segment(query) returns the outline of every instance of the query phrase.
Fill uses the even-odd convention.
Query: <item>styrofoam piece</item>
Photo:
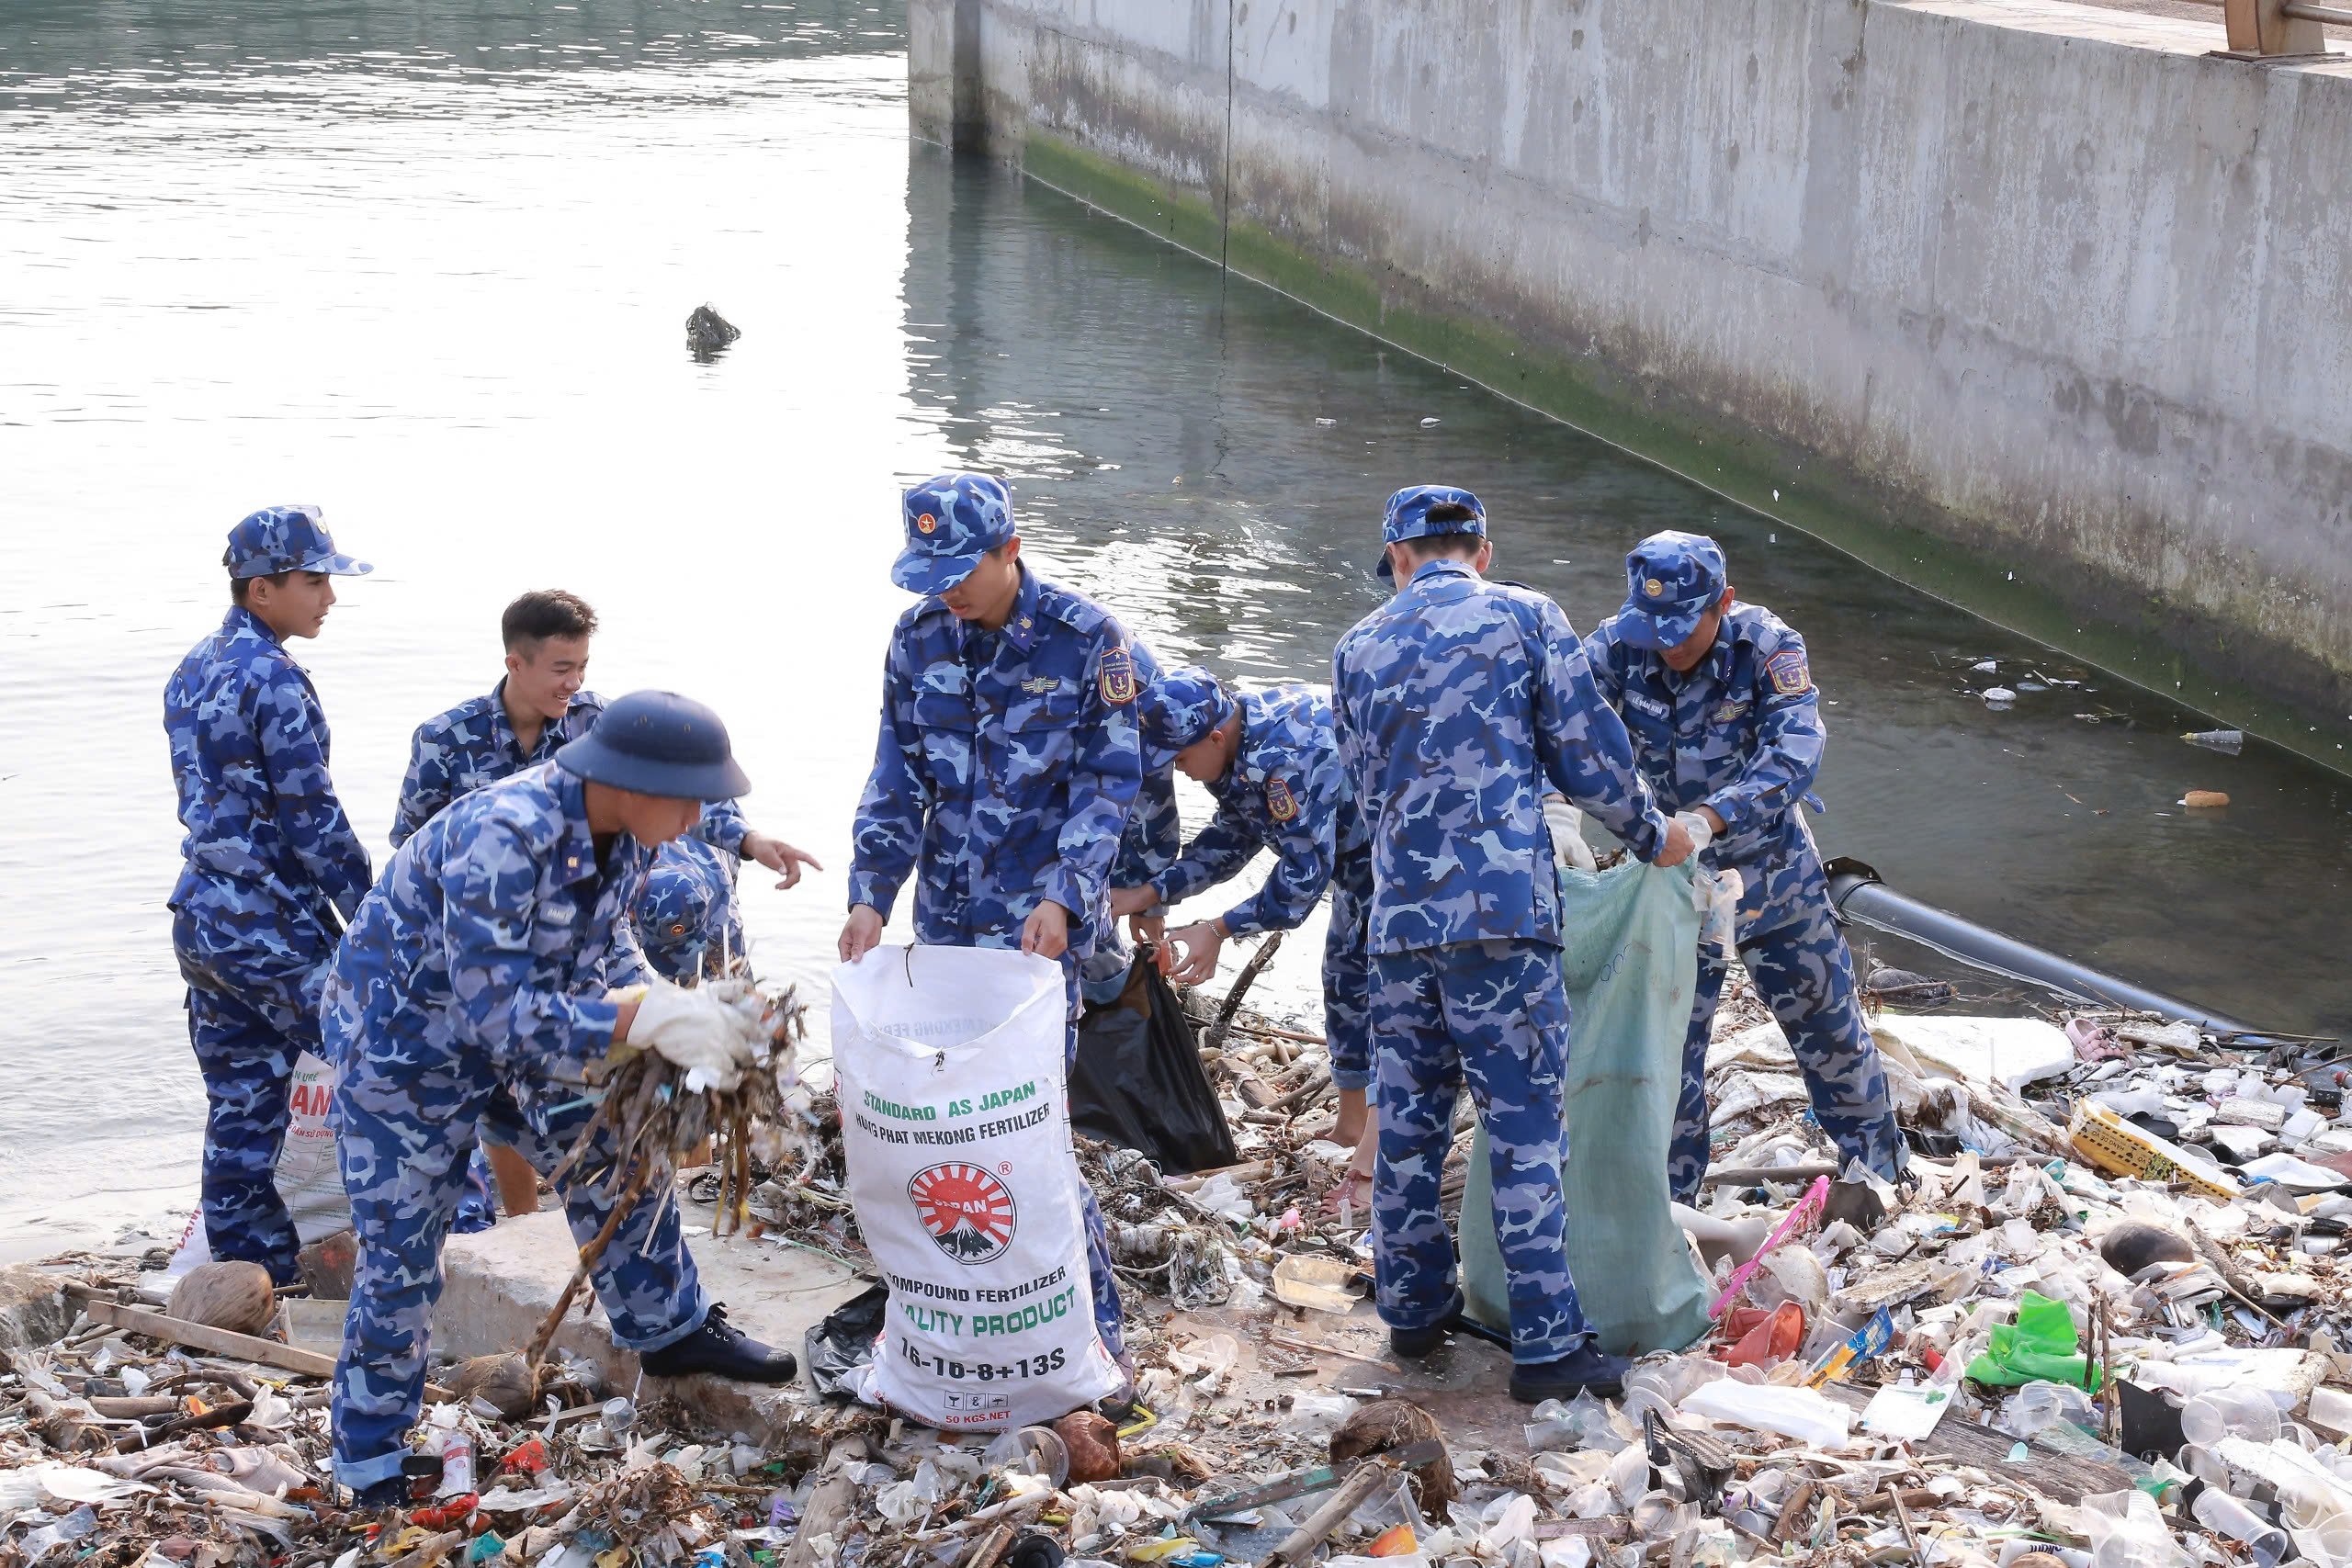
[[[2332,1190],[2346,1186],[2346,1179],[2337,1172],[2306,1162],[2284,1152],[2277,1152],[2241,1164],[2240,1169],[2250,1179],[2275,1181],[2288,1188],[2308,1191]]]
[[[1963,1079],[1999,1084],[2014,1091],[2027,1084],[2066,1073],[2077,1063],[2072,1043],[2059,1026],[2035,1019],[1926,1017],[1882,1013],[1871,1022],[1874,1033],[1898,1042],[1924,1064]]]

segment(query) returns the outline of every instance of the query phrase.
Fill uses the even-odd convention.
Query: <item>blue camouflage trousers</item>
[[[329,951],[308,955],[279,942],[254,943],[181,909],[174,911],[175,953],[185,982],[190,1041],[206,1089],[208,1107],[201,1166],[200,1201],[211,1257],[262,1264],[279,1286],[297,1282],[299,1241],[290,1215],[275,1185],[275,1169],[288,1129],[291,1075],[302,1051],[320,1052],[319,992]]]
[[[1835,920],[1825,872],[1816,854],[1803,849],[1770,867],[1743,868],[1744,887],[1736,922],[1736,945],[1761,998],[1768,1003],[1789,1041],[1811,1097],[1815,1121],[1837,1145],[1840,1166],[1856,1159],[1888,1180],[1902,1171],[1905,1155],[1879,1055],[1862,1015],[1849,949]],[[1727,957],[1714,945],[1702,942],[1668,1169],[1671,1191],[1677,1201],[1694,1201],[1710,1159],[1710,1114],[1704,1072],[1713,1023],[1727,969]]]
[[[1370,1012],[1376,1054],[1377,1153],[1372,1203],[1377,1309],[1392,1328],[1433,1326],[1456,1308],[1455,1244],[1441,1213],[1440,1189],[1458,1092],[1466,1084],[1487,1133],[1495,1226],[1506,1270],[1515,1364],[1541,1363],[1574,1353],[1590,1336],[1566,1262],[1560,1167],[1566,1154],[1563,1103],[1571,1021],[1556,947],[1527,940],[1498,940],[1372,955]]]
[[[1334,1086],[1348,1089],[1366,1089],[1372,1082],[1371,969],[1367,948],[1369,904],[1371,897],[1371,864],[1369,853],[1340,858],[1330,885],[1329,911],[1323,961],[1324,1021]]]
[[[463,1191],[478,1130],[516,1149],[544,1176],[558,1165],[594,1110],[575,1087],[499,1074],[470,1052],[454,1059],[382,1066],[356,1052],[344,1066],[334,1101],[342,1173],[352,1204],[358,1258],[333,1393],[334,1461],[336,1479],[356,1490],[396,1475],[421,1406],[432,1315],[442,1289],[440,1250]],[[619,1347],[639,1352],[658,1350],[699,1330],[709,1306],[683,1239],[675,1201],[649,1192],[616,1230],[590,1278]],[[559,1185],[573,1235],[583,1248],[600,1233],[616,1201],[606,1193],[594,1152]]]

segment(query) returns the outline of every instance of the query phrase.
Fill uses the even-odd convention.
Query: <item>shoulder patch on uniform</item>
[[[1059,585],[1041,579],[1038,584],[1036,613],[1049,616],[1081,633],[1092,633],[1111,620],[1108,612],[1087,598]]]
[[[1773,654],[1767,659],[1765,668],[1774,692],[1781,695],[1798,695],[1809,690],[1812,685],[1805,654],[1801,649],[1790,648]]]
[[[1265,801],[1270,817],[1276,822],[1289,822],[1299,815],[1299,806],[1286,781],[1280,777],[1269,777],[1264,787]]]
[[[1138,693],[1132,657],[1125,645],[1114,645],[1103,651],[1098,666],[1098,683],[1103,701],[1113,705],[1124,705],[1133,701]]]

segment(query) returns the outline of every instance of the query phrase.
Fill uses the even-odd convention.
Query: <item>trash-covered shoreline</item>
[[[2352,1137],[2327,1043],[2235,1043],[2162,1021],[2084,1012],[2047,1022],[1881,1013],[1873,1021],[1914,1156],[1903,1187],[1834,1170],[1784,1042],[1735,974],[1709,1062],[1715,1139],[1707,1197],[1685,1220],[1722,1309],[1706,1340],[1639,1363],[1622,1399],[1518,1407],[1501,1393],[1506,1356],[1464,1330],[1424,1364],[1395,1359],[1366,1302],[1365,1216],[1335,1194],[1349,1152],[1330,1142],[1329,1066],[1310,1029],[1189,998],[1239,1160],[1223,1170],[1165,1176],[1136,1151],[1081,1142],[1081,1165],[1108,1222],[1139,1374],[1135,1407],[989,1438],[954,1438],[795,1384],[766,1431],[722,1430],[687,1385],[617,1381],[567,1359],[518,1390],[477,1366],[443,1368],[418,1431],[408,1507],[354,1513],[327,1478],[327,1400],[320,1354],[186,1333],[151,1313],[162,1292],[131,1247],[6,1271],[19,1296],[62,1292],[47,1328],[17,1326],[0,1374],[0,1564],[553,1565],[1179,1563],[1383,1560],[1404,1563],[1984,1562],[2150,1568],[2201,1562],[2352,1564],[2352,1279],[2343,1261]],[[787,1246],[863,1263],[830,1103],[814,1100],[802,1147],[752,1185],[740,1248]],[[1459,1202],[1466,1115],[1444,1190]]]

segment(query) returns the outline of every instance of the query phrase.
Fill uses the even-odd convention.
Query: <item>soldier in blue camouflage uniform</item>
[[[334,1108],[359,1255],[333,1402],[335,1475],[369,1505],[394,1499],[407,1434],[420,1409],[431,1313],[441,1290],[440,1251],[481,1122],[547,1175],[592,1116],[595,1072],[616,1043],[657,1051],[684,1066],[744,1063],[751,1036],[740,994],[655,983],[640,996],[615,991],[645,976],[628,918],[659,846],[689,829],[708,800],[731,797],[748,787],[715,713],[667,693],[624,696],[554,758],[469,795],[435,817],[399,851],[347,931],[324,987],[324,1031],[342,1065]],[[618,1225],[592,1276],[616,1339],[654,1377],[705,1372],[764,1382],[789,1380],[794,1359],[745,1338],[705,1296],[682,1240],[675,1204],[650,1194]],[[598,1236],[622,1186],[608,1135],[558,1187],[581,1246]]]
[[[469,699],[420,725],[413,736],[411,759],[397,803],[390,839],[396,850],[446,807],[467,794],[553,757],[563,745],[588,733],[604,706],[601,697],[583,688],[598,617],[588,603],[567,591],[526,592],[509,604],[501,615],[505,672],[489,693]],[[692,835],[741,860],[754,860],[783,874],[779,888],[791,888],[814,860],[779,839],[752,831],[734,801],[709,803]],[[475,1192],[460,1213],[460,1228],[479,1228],[491,1218],[490,1189],[493,1177],[508,1213],[528,1213],[537,1208],[536,1183],[518,1156],[507,1154],[492,1125],[476,1156],[469,1179]],[[673,884],[681,865],[696,886],[707,886],[702,860],[683,861],[684,849],[667,847],[649,882],[649,894],[666,886],[674,895],[687,890]],[[735,883],[730,871],[723,882],[729,907],[712,918],[729,923],[737,938],[730,953],[741,953],[741,927],[732,904]],[[657,969],[670,973],[647,944]]]
[[[1555,604],[1530,589],[1482,579],[1490,556],[1483,506],[1466,490],[1425,486],[1398,491],[1386,504],[1381,573],[1402,583],[1395,597],[1341,637],[1334,657],[1334,705],[1340,755],[1371,832],[1374,881],[1368,936],[1378,1117],[1373,1226],[1378,1308],[1399,1354],[1423,1356],[1437,1347],[1461,1302],[1439,1190],[1456,1097],[1466,1082],[1488,1134],[1496,1225],[1508,1277],[1513,1347],[1511,1394],[1521,1401],[1617,1391],[1626,1363],[1594,1348],[1566,1263],[1560,1168],[1570,1018],[1561,976],[1559,879],[1540,799],[1548,786],[1587,810],[1646,862],[1670,866],[1690,853],[1688,831],[1665,818],[1635,769],[1623,725],[1595,693],[1577,636]]]
[[[597,617],[578,596],[562,591],[534,591],[509,604],[501,619],[506,672],[489,693],[468,700],[417,727],[390,840],[396,849],[441,809],[468,793],[549,758],[569,740],[587,733],[604,706],[601,697],[582,688]],[[822,869],[812,858],[779,839],[752,829],[734,801],[718,801],[709,806],[693,835],[740,859],[755,862],[780,874],[779,889],[797,886],[803,866]]]
[[[286,638],[316,637],[335,597],[333,576],[368,573],[369,566],[337,552],[314,507],[290,505],[253,513],[230,531],[225,558],[233,602],[220,628],[194,647],[167,682],[164,710],[184,836],[184,868],[170,897],[175,953],[186,984],[189,1034],[209,1099],[200,1190],[209,1246],[215,1258],[260,1262],[281,1285],[297,1280],[297,1235],[273,1179],[287,1127],[291,1074],[301,1051],[320,1048],[318,1009],[322,970],[371,880],[370,867],[328,776],[330,733],[311,680],[285,649]]]
[[[1296,928],[1330,888],[1323,976],[1326,1036],[1342,1110],[1333,1138],[1352,1145],[1363,1130],[1371,1074],[1365,917],[1373,883],[1369,837],[1340,765],[1329,696],[1320,689],[1295,684],[1231,696],[1207,670],[1189,666],[1159,675],[1138,699],[1146,773],[1142,796],[1128,824],[1114,875],[1113,915],[1148,916],[1238,875],[1261,850],[1272,849],[1279,862],[1261,888],[1223,915],[1169,932],[1168,941],[1184,955],[1171,972],[1178,984],[1200,985],[1213,976],[1224,940]],[[1180,770],[1206,786],[1216,804],[1216,816],[1178,854],[1162,855],[1165,840],[1177,835],[1171,775]]]
[[[656,972],[675,982],[690,985],[701,978],[748,977],[749,966],[744,958],[744,935],[734,895],[734,863],[711,845],[690,835],[663,845],[651,868],[645,890],[631,914],[646,960]]]
[[[1810,798],[1826,738],[1803,638],[1765,607],[1736,602],[1720,547],[1703,536],[1667,530],[1645,540],[1627,557],[1628,599],[1620,613],[1596,628],[1585,644],[1596,683],[1626,723],[1642,771],[1668,807],[1699,814],[1715,833],[1702,858],[1711,867],[1737,869],[1743,880],[1736,941],[1752,978],[1791,1042],[1820,1124],[1848,1160],[1891,1179],[1901,1172],[1905,1154],[1878,1054],[1860,1010],[1849,948],[1835,921],[1824,868],[1797,803]],[[1702,947],[1669,1172],[1676,1199],[1695,1201],[1710,1158],[1705,1059],[1728,956],[1710,943]]]
[[[903,495],[907,544],[892,568],[895,583],[924,596],[898,620],[886,660],[881,724],[875,765],[856,812],[847,920],[839,945],[842,961],[854,962],[876,945],[901,886],[915,878],[914,937],[919,943],[1013,948],[1059,961],[1066,974],[1070,1026],[1067,1048],[1075,1061],[1080,964],[1092,950],[1107,905],[1107,877],[1142,774],[1135,707],[1144,671],[1121,624],[1091,601],[1039,577],[1023,564],[1006,488],[991,477],[956,472],[924,480]],[[1083,1197],[1096,1322],[1107,1349],[1125,1361],[1120,1305],[1098,1207],[1091,1190]]]

